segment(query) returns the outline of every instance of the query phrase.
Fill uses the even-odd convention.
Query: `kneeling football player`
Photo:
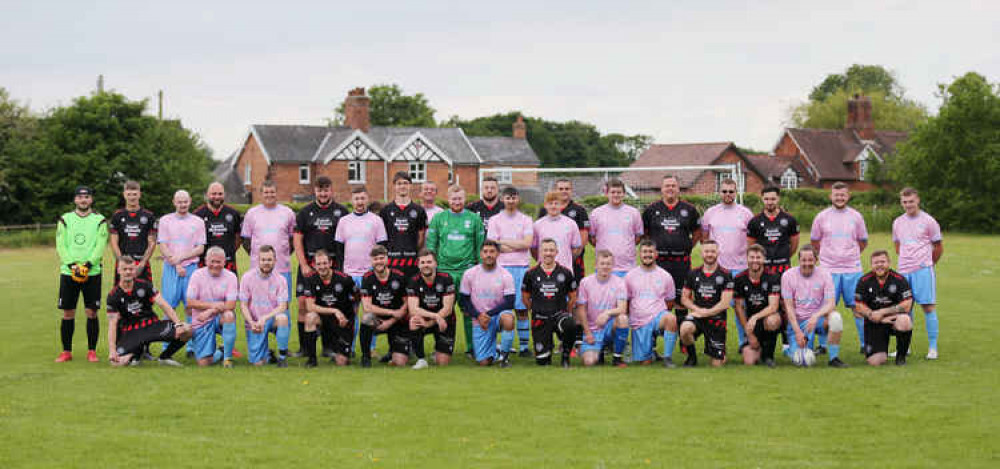
[[[780,274],[772,275],[765,273],[765,250],[760,244],[752,244],[747,251],[748,269],[734,279],[734,306],[737,318],[743,326],[746,333],[747,344],[742,344],[741,352],[745,365],[753,365],[761,361],[769,367],[775,367],[774,355],[777,339],[782,323],[779,307],[780,301]]]
[[[417,259],[419,273],[408,280],[407,289],[408,312],[410,316],[409,325],[412,335],[414,353],[418,359],[413,369],[422,369],[428,366],[425,356],[424,335],[433,334],[435,341],[435,362],[440,366],[448,365],[454,349],[456,330],[456,322],[454,313],[455,295],[455,286],[449,274],[437,271],[436,255],[431,250],[421,249]]]
[[[705,336],[704,352],[711,358],[712,367],[722,367],[726,359],[726,330],[727,312],[733,296],[733,281],[729,271],[718,264],[718,244],[712,240],[701,241],[703,265],[690,271],[682,294],[682,304],[689,310],[680,327],[680,336],[688,356],[684,364],[685,367],[697,366],[697,356],[694,345],[695,341],[700,334]]]
[[[556,262],[559,247],[553,238],[543,238],[539,245],[540,262],[526,273],[522,287],[522,297],[525,304],[532,312],[532,338],[534,343],[536,363],[541,366],[551,365],[554,344],[553,334],[558,334],[562,343],[562,354],[561,363],[564,368],[570,367],[570,354],[580,327],[570,312],[575,308],[577,284],[572,271]]]
[[[396,366],[404,366],[409,359],[410,337],[406,318],[407,310],[405,294],[406,277],[399,271],[388,267],[388,252],[384,246],[376,245],[371,249],[370,254],[373,269],[364,275],[361,286],[361,293],[364,314],[361,321],[360,334],[362,357],[362,367],[371,367],[371,346],[374,336],[379,333],[387,333],[392,364]]]
[[[625,276],[625,282],[629,303],[629,324],[632,330],[632,344],[633,360],[645,365],[651,364],[654,358],[655,341],[658,334],[662,334],[664,341],[663,363],[665,368],[675,368],[672,355],[678,336],[677,316],[670,313],[676,294],[676,288],[671,274],[656,263],[658,253],[655,243],[651,240],[645,240],[640,243],[639,251],[640,265],[632,268]]]
[[[463,274],[460,291],[460,302],[463,312],[467,312],[473,319],[472,337],[476,362],[486,367],[498,359],[502,368],[510,367],[509,352],[513,341],[515,324],[514,309],[515,292],[513,276],[505,269],[498,266],[497,261],[500,251],[500,244],[494,240],[485,240],[480,251],[481,263],[468,270]],[[501,343],[499,355],[496,346],[496,335],[501,329]]]
[[[888,251],[878,250],[871,254],[872,271],[861,278],[857,286],[855,299],[857,310],[864,318],[865,353],[869,364],[873,366],[880,366],[886,362],[890,335],[896,335],[897,354],[895,360],[896,365],[905,365],[908,348],[912,337],[912,319],[908,314],[913,304],[912,290],[906,279],[900,274],[890,268],[890,261]]]
[[[222,248],[214,246],[206,254],[206,266],[194,271],[187,283],[186,296],[186,313],[192,320],[193,333],[192,348],[195,353],[199,366],[208,366],[222,359],[224,367],[229,368],[233,367],[232,356],[237,334],[234,313],[239,295],[238,279],[235,274],[225,268],[226,255]],[[221,332],[223,340],[223,351],[219,352],[216,347],[216,334]]]
[[[348,366],[354,334],[354,326],[356,315],[354,306],[357,298],[357,286],[349,275],[333,269],[333,262],[329,253],[322,249],[314,252],[314,264],[317,274],[306,278],[306,282],[302,294],[306,302],[305,329],[305,337],[302,342],[307,356],[306,367],[317,367],[316,337],[318,328],[322,328],[323,336],[332,338],[330,347],[334,354],[332,361],[339,366]]]
[[[160,364],[172,366],[182,366],[171,358],[191,337],[191,328],[180,320],[171,306],[161,297],[151,283],[136,279],[136,259],[123,255],[118,261],[119,282],[108,295],[107,304],[109,348],[109,362],[116,367],[139,362],[138,357],[145,346],[152,342],[169,341],[168,345],[157,360]],[[158,305],[170,320],[166,321],[160,320],[152,309],[154,304]]]
[[[629,330],[627,310],[628,300],[625,280],[611,273],[615,262],[610,250],[601,249],[595,253],[595,273],[586,277],[580,282],[576,305],[577,321],[584,326],[584,335],[581,347],[584,366],[592,366],[603,362],[603,351],[606,345],[614,342],[613,355],[613,366],[625,367],[622,353],[626,344]]]
[[[283,313],[287,309],[288,287],[285,277],[274,272],[276,257],[275,249],[269,245],[264,245],[259,248],[257,263],[257,267],[248,271],[242,276],[239,288],[242,314],[244,319],[248,352],[248,360],[251,364],[259,366],[267,364],[269,352],[268,343],[270,333],[274,333],[278,344],[277,367],[287,368],[288,345],[290,333],[288,316]]]

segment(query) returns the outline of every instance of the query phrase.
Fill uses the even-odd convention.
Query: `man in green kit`
[[[79,186],[74,192],[74,211],[63,214],[57,221],[56,246],[60,262],[60,280],[58,306],[63,312],[61,323],[61,338],[63,350],[55,361],[66,362],[72,359],[72,340],[74,332],[76,307],[79,297],[83,293],[85,313],[87,317],[88,361],[97,363],[96,348],[100,329],[97,313],[100,307],[101,289],[101,271],[103,255],[109,236],[107,219],[92,210],[93,192],[89,187]]]
[[[465,209],[466,195],[465,190],[456,184],[448,189],[449,211],[438,214],[431,222],[426,235],[426,248],[434,252],[438,259],[438,270],[448,274],[452,277],[457,290],[460,286],[463,272],[479,263],[479,253],[485,237],[484,228],[481,218],[475,213]],[[463,319],[465,335],[466,355],[472,358],[472,318],[463,312]]]

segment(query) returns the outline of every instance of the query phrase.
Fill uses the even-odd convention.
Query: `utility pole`
[[[163,119],[163,94],[164,96],[163,90],[159,90],[158,93],[158,120],[162,121]]]
[[[100,94],[104,93],[104,79],[103,74],[102,74],[98,76],[97,83],[97,92]]]

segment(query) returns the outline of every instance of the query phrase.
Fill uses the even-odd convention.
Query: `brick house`
[[[887,155],[895,153],[897,144],[907,138],[907,132],[874,130],[872,103],[869,97],[855,95],[848,103],[846,124],[844,129],[809,129],[785,128],[772,152],[774,161],[769,162],[773,167],[766,173],[782,187],[788,188],[803,187],[813,187],[828,188],[836,182],[847,182],[853,190],[867,190],[875,187],[865,179],[869,162],[875,160],[884,161]]]
[[[276,182],[279,200],[286,202],[312,200],[312,181],[323,174],[332,180],[336,201],[349,200],[351,188],[360,185],[366,186],[372,197],[385,200],[392,197],[391,178],[398,171],[407,171],[414,180],[414,197],[419,189],[418,182],[433,181],[439,186],[439,196],[444,197],[446,188],[452,183],[460,184],[469,193],[478,193],[478,175],[480,168],[495,168],[500,182],[520,186],[536,186],[536,174],[502,172],[506,168],[538,168],[540,161],[526,139],[526,129],[522,117],[512,124],[512,137],[469,137],[459,128],[376,127],[370,126],[369,109],[370,98],[366,96],[362,87],[350,91],[345,101],[345,126],[273,125],[252,124],[240,148],[216,172],[216,177],[224,177],[228,188],[238,184],[244,191],[227,190],[234,202],[252,196],[267,178]]]
[[[667,144],[654,144],[644,151],[630,167],[682,166],[700,166],[738,163],[743,176],[743,190],[750,192],[759,192],[765,185],[766,177],[748,157],[731,142],[717,142],[713,143]],[[706,170],[669,171],[678,178],[682,193],[709,194],[717,192],[722,180],[730,177],[729,173]],[[639,195],[659,195],[662,179],[665,173],[657,171],[623,173],[626,184]]]

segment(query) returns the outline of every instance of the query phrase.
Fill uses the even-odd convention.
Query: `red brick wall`
[[[243,187],[252,194],[250,199],[255,201],[259,200],[259,189],[264,180],[268,178],[270,169],[259,145],[252,134],[250,134],[236,162],[236,171],[240,180],[244,182]],[[248,163],[251,167],[251,180],[249,186],[244,179],[245,175],[245,168]]]
[[[741,163],[745,179],[745,192],[755,193],[759,193],[765,185],[765,181],[755,172],[749,169],[746,162],[734,149],[729,148],[718,158],[711,164],[726,164]],[[699,176],[685,193],[702,194],[712,194],[716,192],[716,180],[718,173],[711,171],[706,171]]]
[[[821,187],[820,182],[816,179],[818,175],[810,175],[809,172],[812,167],[809,162],[801,152],[787,132],[786,131],[781,140],[774,150],[775,156],[788,156],[795,157],[802,168],[808,168],[805,173],[799,175],[802,179],[798,187]]]

